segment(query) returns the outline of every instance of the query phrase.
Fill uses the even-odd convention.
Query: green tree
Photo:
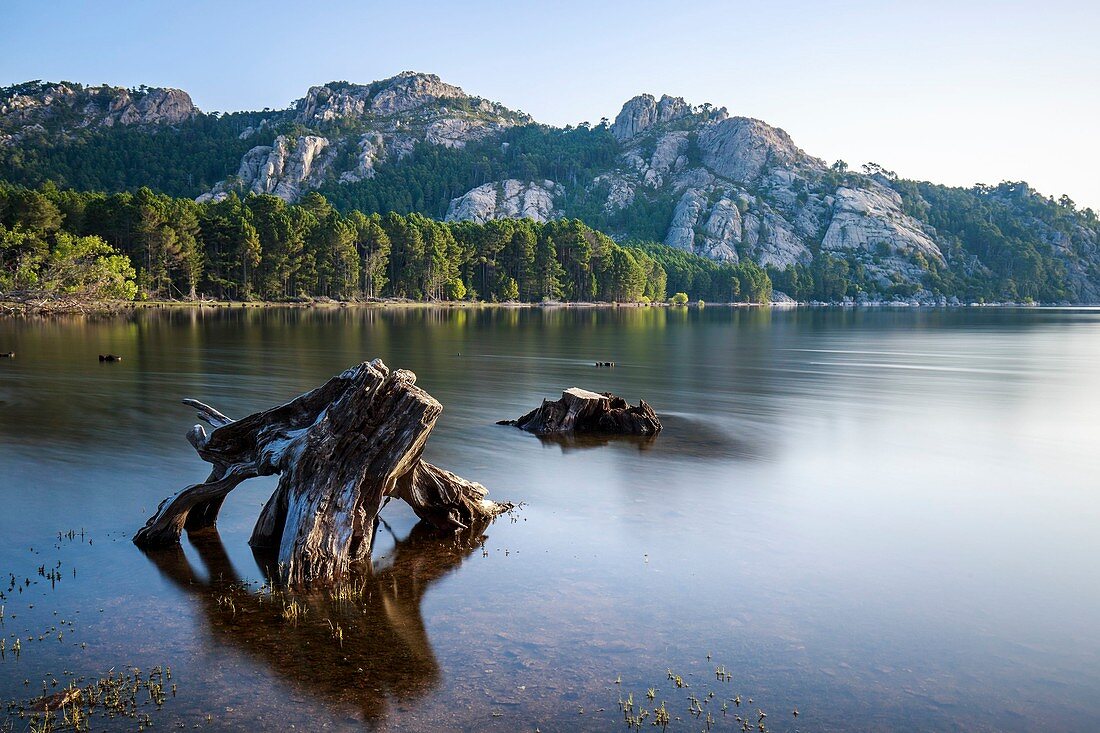
[[[411,224],[406,218],[395,212],[391,212],[382,218],[381,224],[391,244],[389,260],[389,273],[390,293],[395,296],[419,299],[423,294],[420,288],[423,277],[424,242],[419,229]]]
[[[382,227],[378,215],[364,216],[361,212],[355,211],[348,217],[354,230],[355,246],[360,259],[361,291],[365,296],[371,298],[380,296],[387,283],[387,273],[391,244],[388,236]]]
[[[537,238],[534,267],[534,277],[536,285],[534,292],[535,298],[539,300],[559,300],[563,294],[563,283],[565,272],[558,260],[555,244],[548,231],[544,228]]]
[[[135,272],[128,258],[119,254],[102,239],[93,236],[77,237],[67,233],[60,233],[42,268],[40,280],[42,291],[94,299],[118,299],[131,300],[136,296]]]
[[[39,283],[39,269],[48,253],[48,246],[43,238],[19,226],[11,230],[0,224],[0,292],[24,291],[35,289]]]

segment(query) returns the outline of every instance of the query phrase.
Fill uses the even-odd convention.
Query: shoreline
[[[333,310],[352,309],[416,309],[427,308],[460,309],[628,309],[665,308],[699,309],[708,307],[725,308],[827,309],[870,309],[893,308],[918,309],[1021,308],[1098,308],[1100,303],[1020,303],[1016,302],[970,303],[923,303],[915,301],[867,301],[863,302],[775,301],[764,303],[694,301],[684,304],[674,304],[666,302],[642,303],[584,301],[572,302],[501,302],[495,303],[463,301],[414,301],[402,299],[381,299],[357,301],[316,300],[310,301],[245,301],[211,300],[179,301],[173,300],[127,301],[105,301],[53,307],[43,304],[32,304],[0,298],[0,316],[57,315],[83,315],[106,316],[148,309],[185,310],[195,309],[226,310],[271,309]]]

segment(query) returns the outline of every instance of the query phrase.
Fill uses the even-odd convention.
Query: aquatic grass
[[[693,721],[705,733],[715,729],[731,709],[729,703],[733,703],[734,709],[740,709],[743,701],[741,694],[736,694],[732,697],[719,697],[719,689],[711,689],[703,682],[703,689],[692,690],[685,680],[683,675],[675,673],[671,668],[666,668],[666,678],[675,684],[677,690],[684,690],[686,706],[683,718],[669,710],[667,699],[657,704],[658,690],[656,686],[646,689],[646,704],[639,705],[635,701],[633,693],[627,693],[625,700],[621,689],[619,693],[619,707],[623,714],[623,722],[628,728],[640,730],[644,720],[650,720],[651,724],[664,730],[680,721]],[[736,725],[742,732],[768,733],[768,715],[762,708],[757,708],[755,714],[735,715]],[[718,665],[714,668],[715,682],[729,684],[734,676],[724,665]],[[791,712],[795,719],[801,714],[796,706]],[[753,705],[753,699],[749,696],[746,704]],[[707,662],[711,661],[711,655],[707,654]],[[615,681],[621,683],[621,677]],[[716,710],[722,714],[716,716]]]
[[[8,720],[0,728],[3,732],[13,731],[15,719],[26,721],[26,730],[44,733],[59,733],[64,730],[79,733],[90,732],[93,718],[128,718],[136,721],[139,733],[153,727],[153,718],[149,712],[138,712],[139,705],[152,704],[159,710],[168,698],[163,684],[171,675],[170,668],[157,666],[144,675],[139,667],[117,674],[112,670],[102,677],[86,685],[80,685],[77,680],[71,680],[65,688],[53,694],[46,694],[49,688],[59,686],[56,678],[43,682],[43,695],[28,702],[9,702],[7,706]],[[172,684],[172,695],[176,695],[176,685]]]
[[[232,596],[227,595],[216,596],[215,601],[219,607],[224,607],[230,610],[231,614],[236,615],[236,606]]]
[[[338,641],[340,647],[343,648],[344,634],[343,629],[339,623],[335,623],[335,625],[331,619],[325,619],[328,623],[333,639]]]
[[[296,625],[306,615],[307,611],[306,607],[295,600],[291,600],[289,604],[284,602],[284,606],[282,615],[285,620]]]

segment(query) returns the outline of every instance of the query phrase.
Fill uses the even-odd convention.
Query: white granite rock
[[[561,211],[556,206],[556,199],[563,194],[561,186],[549,180],[538,182],[524,182],[514,179],[484,184],[451,201],[446,217],[446,221],[470,221],[481,223],[496,219],[511,218],[528,218],[542,223],[561,216]]]
[[[253,193],[272,194],[287,201],[296,201],[305,190],[320,184],[333,158],[327,138],[315,136],[301,136],[292,142],[285,136],[281,135],[276,138],[273,146],[256,146],[246,153],[238,170],[237,178],[242,186]],[[215,195],[223,190],[217,187],[210,193]]]
[[[62,83],[39,82],[18,85],[16,90],[0,98],[0,122],[9,127],[27,126],[58,121],[65,126],[72,125],[76,128],[109,127],[116,125],[173,125],[187,121],[199,113],[189,95],[182,90],[170,88],[149,88],[131,89],[107,86],[83,87]],[[72,119],[74,112],[80,117],[74,123]]]
[[[847,250],[876,250],[883,256],[919,253],[942,264],[945,258],[939,248],[917,221],[902,211],[900,196],[893,190],[881,185],[873,184],[866,188],[857,189],[844,187],[837,189],[832,220],[821,244],[822,250],[835,253]]]
[[[375,165],[384,160],[386,155],[386,150],[382,134],[377,132],[370,132],[362,135],[358,143],[356,158],[356,167],[349,171],[341,172],[339,180],[343,182],[354,182],[375,177]]]
[[[707,125],[700,130],[697,138],[703,164],[718,176],[742,183],[747,183],[759,177],[767,168],[791,165],[797,161],[802,154],[785,132],[757,120],[741,117],[732,117],[720,122]]]

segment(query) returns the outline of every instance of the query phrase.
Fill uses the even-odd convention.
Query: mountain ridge
[[[331,82],[315,86],[284,110],[209,116],[195,108],[184,91],[163,89],[81,88],[38,81],[40,104],[28,84],[0,89],[0,175],[31,185],[66,166],[45,163],[35,175],[11,152],[47,156],[73,137],[145,136],[170,149],[170,138],[202,123],[212,128],[223,152],[204,169],[197,201],[218,201],[232,192],[275,195],[291,202],[316,189],[345,209],[417,211],[448,220],[485,221],[501,217],[579,218],[621,240],[649,239],[721,262],[749,260],[787,277],[786,287],[795,291],[799,273],[843,268],[857,293],[924,297],[981,291],[974,283],[989,282],[990,297],[1100,301],[1100,227],[1093,212],[1042,197],[1024,184],[958,189],[902,180],[873,163],[860,174],[802,151],[782,128],[708,104],[692,105],[679,96],[640,94],[627,101],[612,123],[560,128],[538,124],[528,115],[468,93],[430,73],[404,72],[369,84]]]

